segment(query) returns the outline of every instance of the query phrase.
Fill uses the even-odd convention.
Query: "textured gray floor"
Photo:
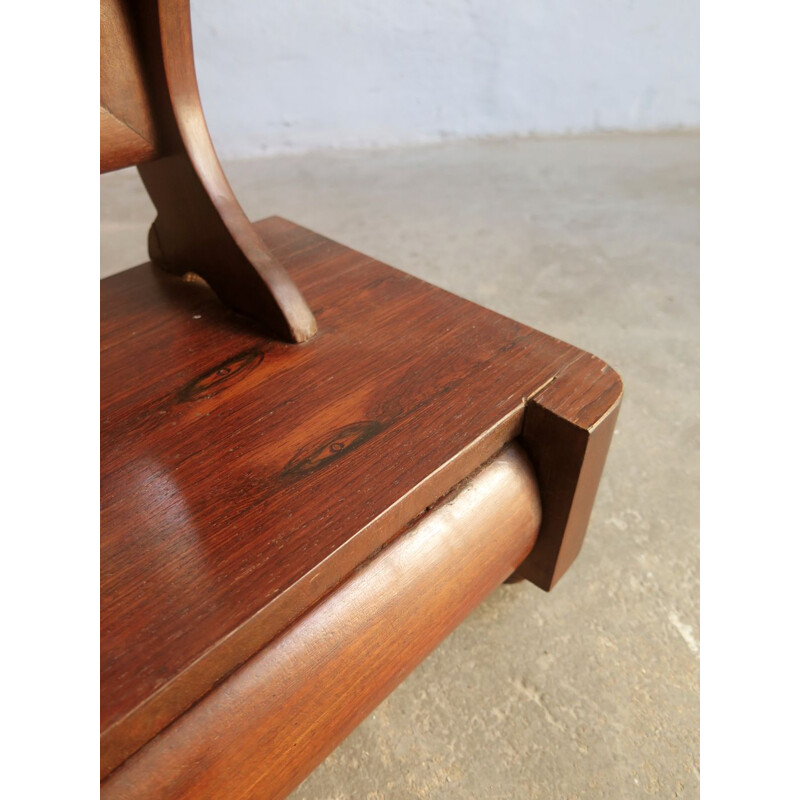
[[[302,156],[226,164],[233,187],[252,218],[278,213],[495,310],[596,353],[624,376],[626,395],[587,540],[575,566],[549,596],[528,584],[501,587],[392,694],[292,795],[292,800],[332,798],[572,798],[697,797],[699,793],[699,603],[698,528],[699,424],[698,137],[691,134],[460,142],[424,148]],[[146,260],[145,233],[153,212],[131,171],[102,177],[102,266],[105,274]]]

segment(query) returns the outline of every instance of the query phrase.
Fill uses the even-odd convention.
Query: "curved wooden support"
[[[130,7],[138,22],[140,47],[143,54],[157,132],[160,159],[137,167],[158,214],[149,234],[150,257],[167,270],[177,274],[196,273],[206,281],[225,304],[256,321],[276,336],[292,342],[305,342],[317,332],[316,321],[302,295],[280,263],[273,256],[239,205],[216,156],[202,111],[194,67],[188,0],[141,0]]]

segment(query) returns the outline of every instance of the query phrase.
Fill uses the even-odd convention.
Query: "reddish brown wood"
[[[304,298],[255,230],[236,199],[217,158],[202,112],[194,67],[188,0],[101,0],[101,50],[104,54],[101,73],[101,110],[122,109],[111,122],[105,114],[101,127],[101,169],[137,163],[143,182],[158,212],[149,234],[150,257],[167,270],[180,275],[190,272],[203,276],[222,301],[240,313],[254,319],[266,331],[288,342],[305,342],[316,333],[316,320]]]
[[[585,353],[559,371],[552,382],[527,405],[522,436],[542,485],[544,513],[541,531],[535,549],[517,572],[547,591],[560,579],[578,555],[587,529],[592,508],[617,418],[621,399],[621,382],[617,373],[595,356]]]
[[[530,465],[520,446],[514,444],[468,480],[288,630],[259,653],[206,698],[120,768],[104,784],[101,795],[106,800],[284,798],[469,612],[518,565],[534,544],[540,519],[539,497]]]
[[[102,283],[101,772],[107,797],[284,796],[490,589],[514,570],[549,590],[571,564],[581,545],[618,409],[622,386],[616,373],[591,355],[448,294],[276,217],[252,226],[235,199],[217,160],[203,118],[194,71],[187,0],[101,0],[101,171],[136,163],[159,213],[150,234],[150,254],[171,276],[147,264]],[[532,456],[545,502],[541,534],[531,552],[539,521],[535,485],[518,449],[510,450],[381,554],[396,533],[517,436]],[[222,307],[204,283],[180,280],[185,273],[200,273],[229,307],[253,319],[253,324]],[[264,341],[264,328],[303,348]]]
[[[206,288],[144,265],[102,281],[101,756],[106,775],[325,595],[425,509],[521,433],[525,409],[534,405],[589,432],[617,406],[621,389],[617,374],[576,348],[479,307],[284,220],[275,217],[258,224],[257,230],[319,312],[320,334],[301,348],[264,340],[256,328],[220,305]],[[575,460],[539,476],[543,494],[575,491]],[[559,568],[560,533],[551,526],[546,563],[536,574],[541,585],[550,585]],[[525,442],[535,460],[539,446],[560,447],[557,435],[528,428]],[[565,547],[575,549],[574,525],[568,524]]]

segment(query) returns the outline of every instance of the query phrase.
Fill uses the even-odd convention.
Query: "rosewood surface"
[[[269,341],[250,322],[225,308],[207,288],[146,264],[102,281],[101,758],[106,775],[329,592],[425,509],[523,432],[526,415],[537,409],[552,428],[562,421],[574,446],[563,463],[553,460],[538,477],[543,495],[559,496],[562,527],[552,517],[541,565],[527,567],[540,585],[549,587],[580,546],[588,515],[585,503],[600,474],[594,467],[578,492],[593,432],[613,415],[622,390],[617,375],[601,361],[571,346],[473,304],[275,216],[257,224],[257,230],[305,295],[319,322],[319,334],[302,346]],[[525,444],[535,463],[539,432],[535,425],[526,427]],[[558,439],[544,430],[543,440],[558,448]]]
[[[283,798],[532,550],[540,520],[539,496],[530,464],[519,444],[510,446],[462,484],[295,624],[110,776],[102,788],[103,800]]]

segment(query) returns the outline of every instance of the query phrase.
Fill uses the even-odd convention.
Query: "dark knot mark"
[[[208,399],[239,380],[255,368],[263,360],[263,351],[256,349],[251,349],[239,353],[218,364],[190,382],[177,392],[176,402],[180,403]]]
[[[375,420],[357,422],[343,427],[319,440],[304,447],[285,465],[283,472],[284,476],[294,478],[304,476],[327,465],[333,461],[351,452],[382,431],[386,427],[385,423]]]

